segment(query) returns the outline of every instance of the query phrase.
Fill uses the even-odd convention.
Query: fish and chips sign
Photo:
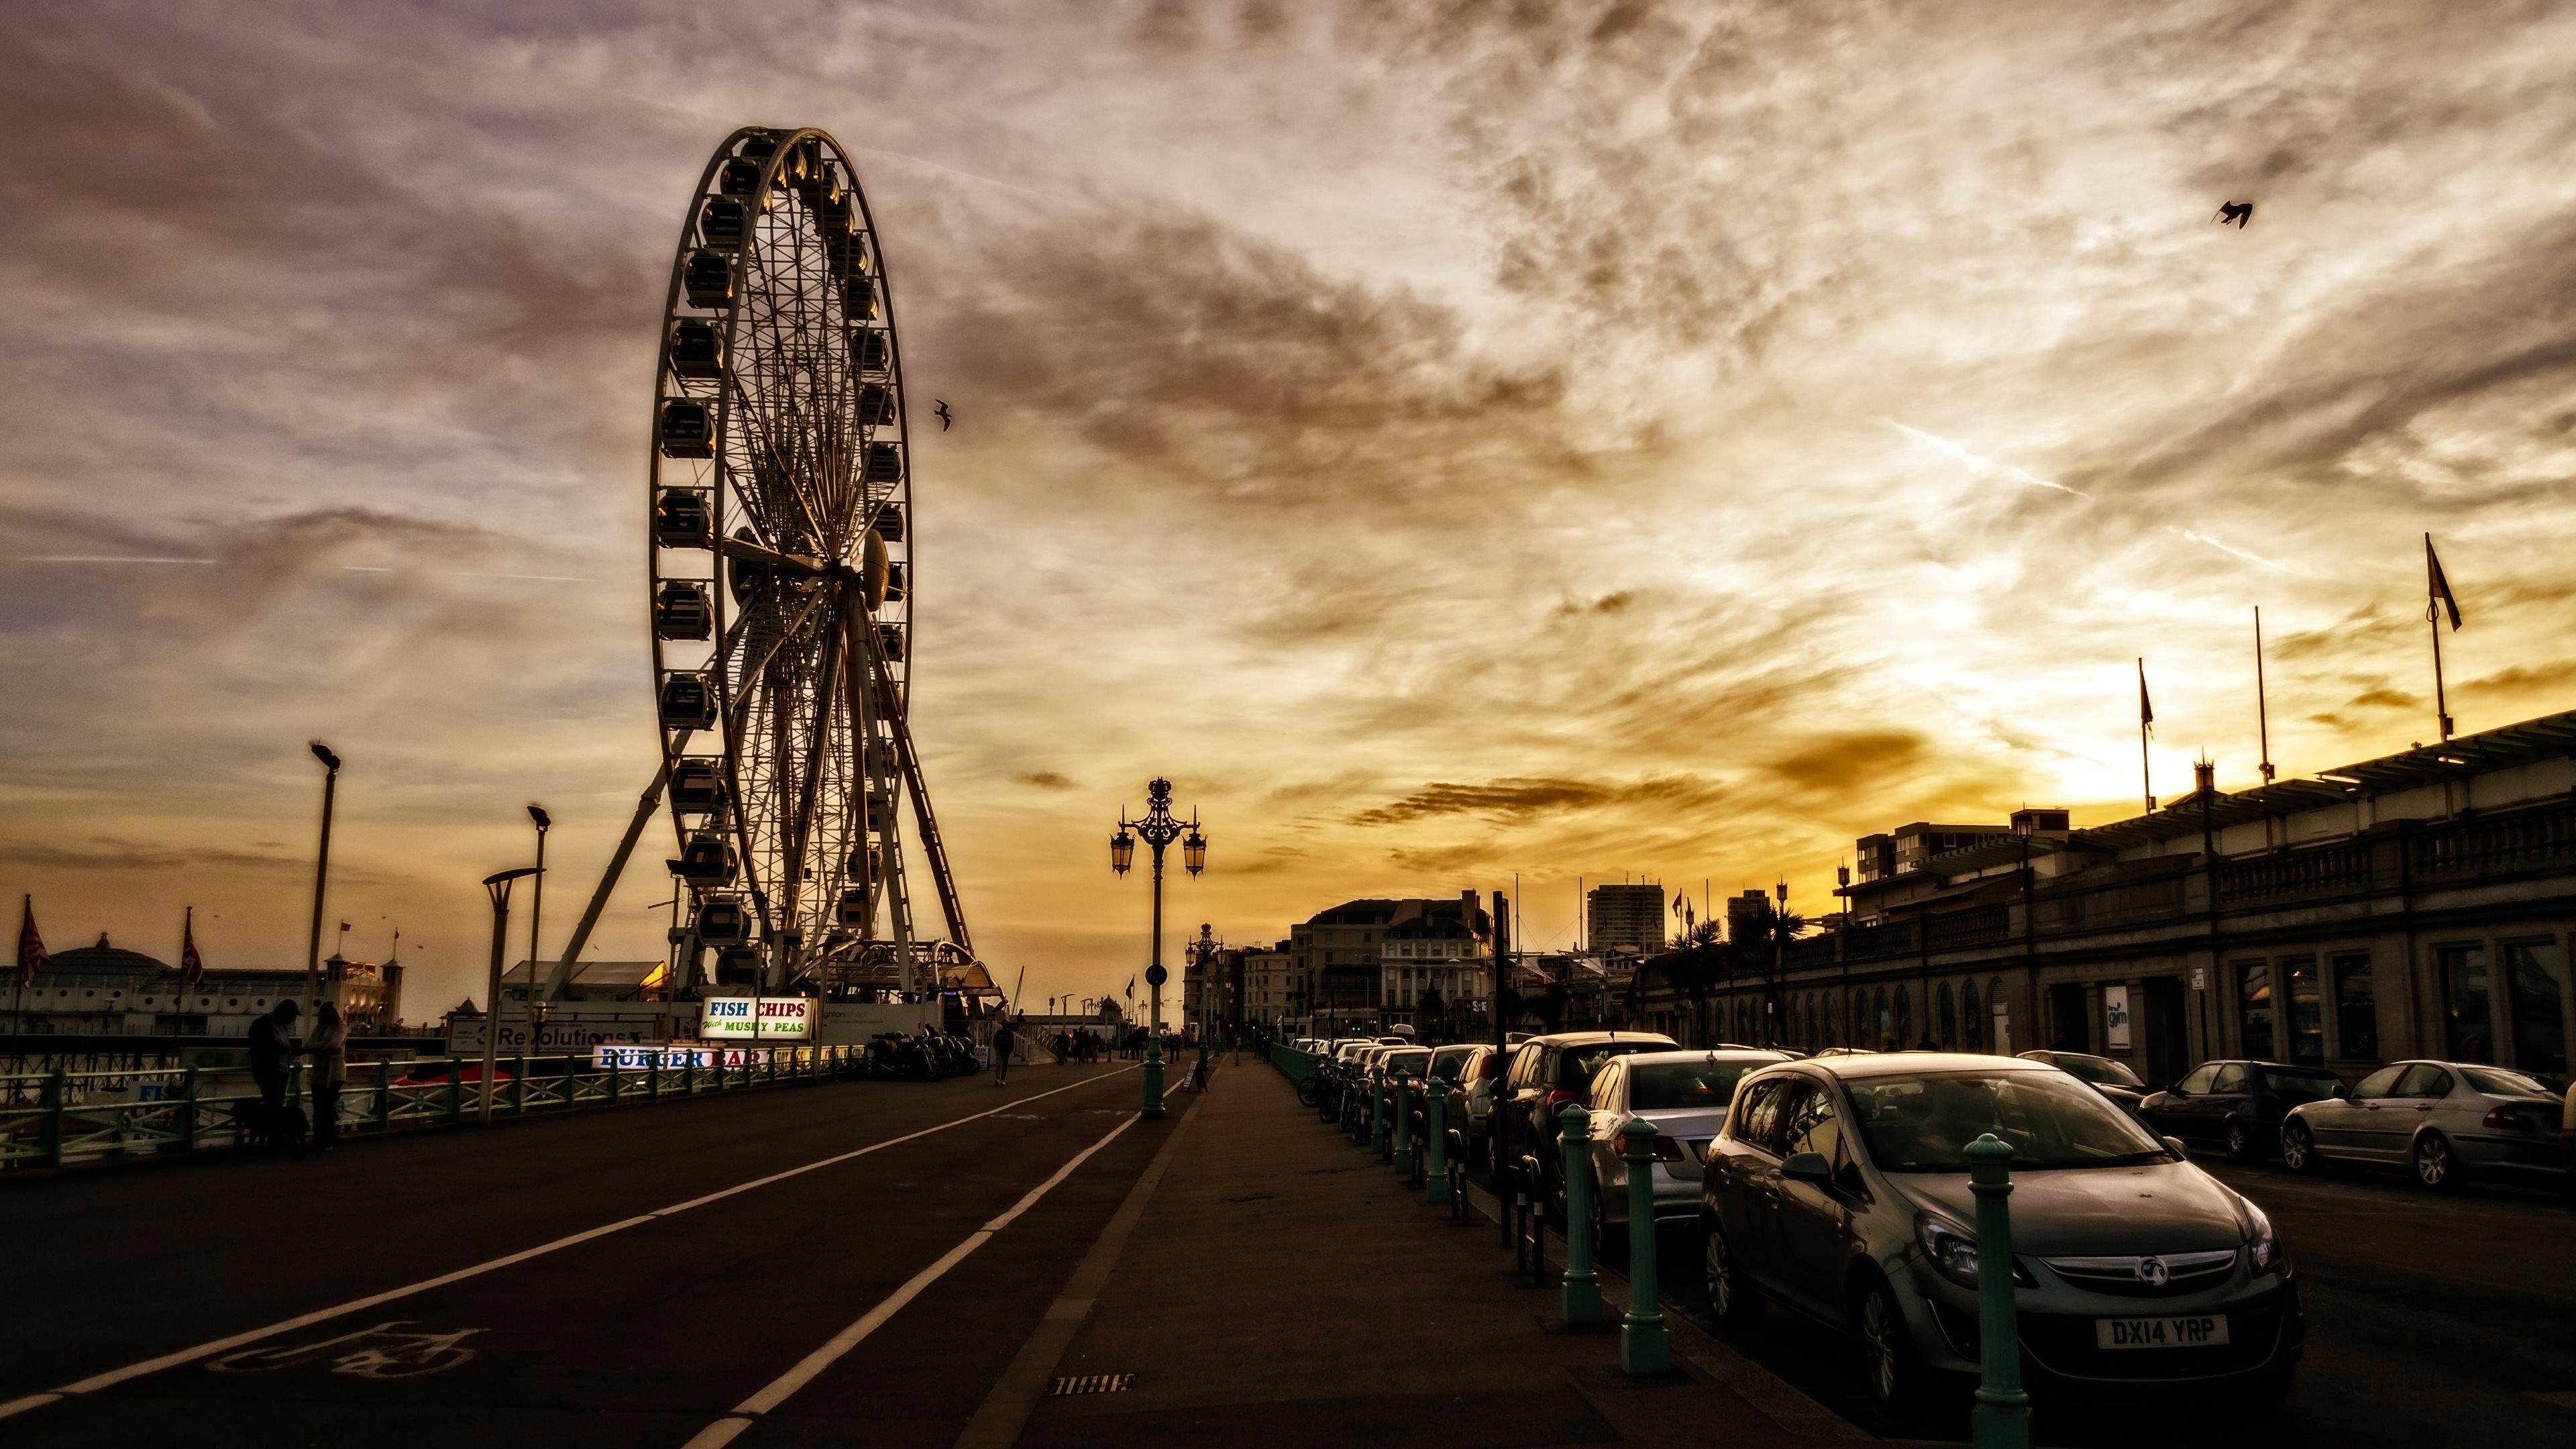
[[[703,1001],[699,1037],[705,1041],[810,1041],[814,1031],[817,1003],[811,998],[714,997]]]

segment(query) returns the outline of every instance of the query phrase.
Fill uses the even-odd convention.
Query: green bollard
[[[1979,1272],[1981,1382],[1972,1413],[1972,1441],[1977,1449],[2029,1449],[2033,1441],[2029,1397],[2022,1389],[2018,1359],[2018,1337],[2009,1203],[2011,1146],[1988,1132],[1964,1148],[1971,1165],[1971,1191],[1976,1196]]]
[[[1558,1115],[1562,1131],[1560,1160],[1566,1187],[1567,1220],[1564,1227],[1567,1244],[1566,1264],[1561,1277],[1561,1314],[1567,1324],[1595,1324],[1601,1321],[1602,1308],[1590,1229],[1589,1113],[1582,1107],[1568,1104]]]
[[[1367,1146],[1373,1152],[1379,1150],[1384,1140],[1385,1131],[1382,1068],[1372,1067],[1368,1076],[1370,1099],[1370,1133]]]
[[[1446,1204],[1449,1200],[1445,1130],[1445,1086],[1435,1082],[1427,1092],[1427,1142],[1424,1147],[1428,1154],[1426,1200],[1434,1204]]]
[[[1621,1335],[1621,1369],[1632,1375],[1660,1375],[1670,1371],[1669,1339],[1659,1309],[1656,1234],[1654,1230],[1654,1127],[1645,1121],[1633,1121],[1621,1130],[1622,1158],[1627,1167],[1629,1194],[1628,1240],[1630,1251],[1629,1307]]]
[[[463,1113],[461,1073],[464,1065],[463,1058],[452,1056],[448,1062],[448,1087],[446,1113],[447,1121],[453,1123],[461,1120]]]
[[[1399,1078],[1396,1084],[1394,1108],[1396,1117],[1393,1167],[1397,1173],[1409,1177],[1412,1171],[1414,1147],[1410,1128],[1411,1112],[1411,1093],[1404,1079]]]
[[[528,1110],[526,1092],[528,1077],[528,1056],[521,1052],[512,1059],[511,1073],[512,1077],[509,1095],[509,1110],[513,1115],[524,1116]]]
[[[1143,1073],[1143,1090],[1144,1096],[1141,1114],[1145,1119],[1158,1119],[1164,1116],[1164,1065],[1159,1039],[1149,1036],[1144,1058]]]

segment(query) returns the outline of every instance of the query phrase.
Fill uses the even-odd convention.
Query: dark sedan
[[[2223,1060],[2201,1063],[2166,1090],[2149,1094],[2140,1105],[2139,1116],[2161,1134],[2189,1143],[2220,1146],[2230,1161],[2251,1162],[2266,1159],[2277,1149],[2280,1127],[2290,1111],[2301,1104],[2344,1096],[2348,1090],[2336,1074],[2324,1068],[2253,1060]]]
[[[2034,1050],[2020,1053],[2020,1057],[2056,1066],[2084,1082],[2132,1116],[2137,1115],[2148,1092],[2144,1083],[2128,1066],[2114,1059],[2085,1053],[2054,1050]]]

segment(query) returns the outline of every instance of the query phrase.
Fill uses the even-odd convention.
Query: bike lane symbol
[[[463,1339],[486,1330],[473,1327],[444,1333],[405,1330],[416,1328],[409,1320],[396,1320],[308,1345],[244,1349],[210,1359],[207,1370],[222,1373],[266,1372],[328,1361],[332,1372],[380,1380],[424,1376],[458,1368],[475,1357],[475,1349],[463,1345]]]

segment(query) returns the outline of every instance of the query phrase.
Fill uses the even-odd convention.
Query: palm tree
[[[1811,924],[1802,913],[1782,910],[1766,899],[1744,922],[1732,944],[1735,968],[1762,981],[1766,1007],[1765,1024],[1776,1035],[1782,1018],[1782,984],[1786,948]]]

